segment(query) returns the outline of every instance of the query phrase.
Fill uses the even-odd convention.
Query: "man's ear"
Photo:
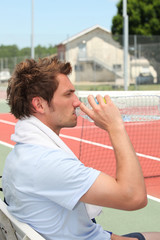
[[[45,104],[44,102],[46,101],[42,98],[37,96],[38,97],[34,97],[32,100],[32,104],[37,113],[44,113],[45,109],[44,110]]]

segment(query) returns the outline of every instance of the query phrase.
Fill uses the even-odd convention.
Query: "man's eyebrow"
[[[65,95],[67,93],[69,93],[75,92],[75,89],[69,89],[65,91]]]

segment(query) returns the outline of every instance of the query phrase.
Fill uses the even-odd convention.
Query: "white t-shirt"
[[[88,190],[92,185],[100,173],[100,172],[94,169],[86,167],[75,157],[61,149],[53,149],[38,145],[22,144],[18,143],[8,156],[6,161],[2,181],[4,194],[7,202],[9,204],[8,209],[17,219],[30,225],[43,236],[47,240],[79,240],[105,240],[110,239],[110,234],[103,230],[101,226],[92,222],[89,217],[86,210],[85,204],[79,200]]]

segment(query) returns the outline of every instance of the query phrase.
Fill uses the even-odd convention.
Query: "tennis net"
[[[80,91],[76,93],[82,102],[87,103],[87,96],[91,94],[96,97],[97,94],[101,94],[103,96],[107,94],[110,96],[113,101],[119,108],[125,123],[125,126],[141,164],[143,172],[145,178],[156,177],[160,177],[160,92],[156,91],[152,92],[120,92],[116,91],[112,92],[96,91]],[[113,149],[108,135],[105,130],[100,129],[94,125],[94,123],[87,120],[83,118],[79,117],[82,123],[81,140],[80,146],[79,159],[87,166],[93,167],[110,175],[115,176],[116,164]]]

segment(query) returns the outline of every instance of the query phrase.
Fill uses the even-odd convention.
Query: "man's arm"
[[[109,97],[105,95],[106,104],[101,96],[97,96],[98,104],[94,101],[93,96],[89,96],[88,100],[94,110],[87,109],[82,103],[80,106],[82,111],[89,115],[94,121],[96,125],[108,132],[114,150],[116,161],[116,178],[110,177],[104,173],[100,173],[100,174],[94,183],[88,191],[84,194],[80,200],[81,201],[92,204],[108,207],[127,210],[133,210],[138,209],[144,207],[147,203],[147,198],[145,185],[143,176],[141,168],[137,157],[133,147],[126,131],[118,108],[114,105]]]

